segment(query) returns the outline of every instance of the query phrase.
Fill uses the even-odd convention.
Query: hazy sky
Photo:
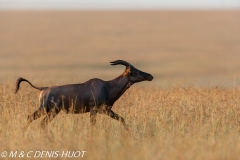
[[[223,9],[240,8],[240,0],[0,0],[0,9],[153,9],[208,9]]]

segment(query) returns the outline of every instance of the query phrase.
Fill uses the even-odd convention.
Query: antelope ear
[[[131,67],[129,66],[127,67],[126,68],[123,74],[125,76],[129,76],[131,73]]]

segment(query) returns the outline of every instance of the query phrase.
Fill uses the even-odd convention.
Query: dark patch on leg
[[[57,115],[60,111],[61,110],[57,107],[54,107],[51,109],[50,110],[47,114],[43,119],[41,122],[41,124],[40,124],[42,129],[46,130],[46,128],[49,122],[51,122]]]
[[[92,109],[90,112],[90,121],[92,126],[96,124],[96,122],[97,110]]]
[[[29,126],[31,122],[37,119],[46,114],[46,112],[45,108],[41,107],[33,113],[29,115],[28,114],[27,122],[24,128],[26,130],[28,126]]]
[[[125,122],[124,118],[123,118],[117,114],[115,113],[111,110],[106,110],[108,111],[104,112],[106,114],[110,117],[121,122],[121,123],[125,128],[128,132],[129,130],[129,129],[126,123]]]

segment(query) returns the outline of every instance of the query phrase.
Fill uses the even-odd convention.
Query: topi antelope
[[[37,119],[44,115],[46,115],[41,122],[41,126],[44,130],[48,123],[54,119],[54,118],[61,110],[67,113],[74,113],[74,114],[90,112],[90,121],[93,126],[96,122],[96,117],[97,113],[105,114],[112,118],[121,122],[125,128],[129,131],[128,127],[122,117],[115,113],[111,110],[113,105],[128,88],[135,83],[143,81],[149,81],[153,80],[153,75],[140,71],[131,65],[127,62],[122,60],[117,60],[109,63],[112,65],[123,65],[127,67],[122,74],[114,79],[109,81],[104,81],[100,79],[95,78],[81,84],[69,84],[60,86],[44,87],[37,87],[27,80],[23,78],[19,78],[16,83],[16,88],[15,93],[17,93],[21,82],[24,81],[30,84],[32,87],[41,91],[39,98],[40,103],[40,107],[32,114],[28,115],[27,122],[25,129],[27,128],[32,121]]]

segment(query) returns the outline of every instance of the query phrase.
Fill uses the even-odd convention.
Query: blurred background
[[[100,0],[96,1],[74,0],[0,0],[0,83],[13,82],[20,76],[39,84],[58,85],[66,83],[80,83],[95,77],[107,80],[113,79],[123,72],[124,66],[110,66],[108,62],[120,59],[126,60],[140,70],[150,73],[155,77],[154,81],[141,83],[137,86],[164,86],[180,84],[186,85],[236,87],[240,87],[240,0],[170,0],[166,1],[160,0],[126,0],[120,1]]]

